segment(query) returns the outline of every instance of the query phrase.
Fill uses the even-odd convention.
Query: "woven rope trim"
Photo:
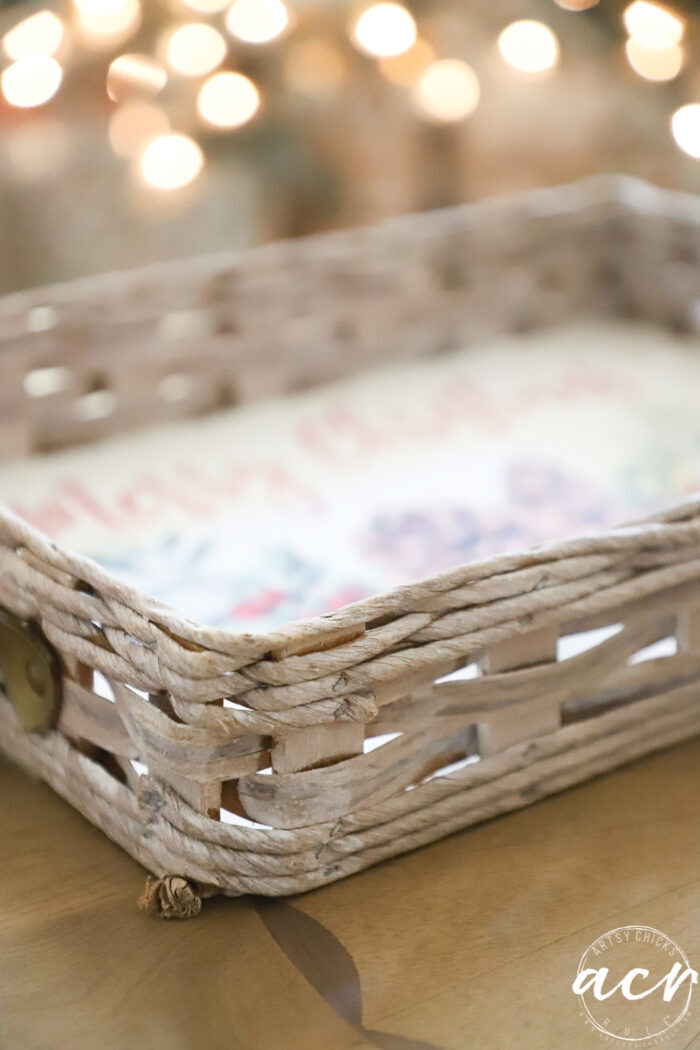
[[[318,619],[298,622],[262,636],[239,635],[196,625],[114,578],[92,561],[64,551],[10,512],[0,509],[0,576],[4,605],[17,614],[37,619],[55,647],[116,680],[149,691],[167,690],[176,699],[178,716],[189,723],[240,732],[269,732],[277,728],[297,728],[338,719],[369,721],[374,713],[372,698],[376,689],[401,677],[444,665],[537,626],[598,612],[692,580],[700,576],[700,500],[694,499],[651,520],[597,534],[549,544],[524,553],[491,557],[365,600]],[[324,648],[330,634],[352,626],[363,632],[354,640]],[[242,708],[210,708],[208,703],[226,697],[242,704]],[[278,655],[291,647],[304,649],[303,655]]]

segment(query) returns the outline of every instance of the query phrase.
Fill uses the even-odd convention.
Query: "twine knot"
[[[139,909],[155,917],[166,919],[187,919],[196,917],[200,914],[202,902],[193,885],[181,876],[168,875],[161,878],[148,878],[144,891],[138,903]]]

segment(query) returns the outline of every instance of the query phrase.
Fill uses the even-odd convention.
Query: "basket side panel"
[[[159,422],[190,417],[256,398],[290,392],[354,373],[381,362],[409,359],[515,331],[542,327],[580,314],[625,311],[679,325],[687,322],[699,291],[691,255],[698,250],[697,217],[685,200],[629,181],[592,179],[574,186],[539,191],[386,222],[377,226],[266,246],[243,253],[199,258],[97,277],[7,296],[0,304],[0,447],[4,456],[77,444]]]
[[[434,682],[404,689],[407,679],[378,694],[374,719],[366,725],[349,722],[350,735],[337,722],[269,737],[212,733],[178,721],[164,696],[145,697],[118,683],[111,698],[100,676],[68,660],[64,669],[64,703],[58,728],[44,735],[22,733],[8,701],[0,699],[0,727],[3,750],[42,777],[156,875],[177,874],[193,880],[203,892],[286,894],[310,889],[484,819],[527,804],[632,759],[700,732],[700,653],[697,642],[700,602],[699,580],[572,619],[563,609],[556,623],[522,632],[514,641],[484,647],[472,660]],[[234,785],[241,816],[218,809],[224,787]],[[272,747],[291,768],[262,774]],[[363,754],[348,758],[342,751],[357,746],[360,733],[370,742]]]

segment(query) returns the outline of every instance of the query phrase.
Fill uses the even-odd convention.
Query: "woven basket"
[[[700,731],[700,500],[631,526],[473,563],[264,635],[239,635],[198,625],[120,582],[93,562],[63,550],[9,512],[0,512],[0,662],[7,697],[0,697],[0,744],[10,756],[38,775],[156,876],[144,896],[145,907],[165,917],[193,915],[212,893],[286,895],[317,887],[476,822],[518,807]],[[593,179],[578,185],[391,221],[364,229],[91,279],[8,297],[0,303],[0,443],[5,454],[29,454],[320,382],[385,360],[400,360],[586,314],[625,315],[688,331],[695,326],[700,298],[700,209],[696,201],[623,179]],[[27,372],[48,366],[66,368],[70,383],[40,409],[21,390]],[[623,628],[586,653],[557,662],[560,636],[615,624]],[[75,401],[97,387],[112,394],[113,411],[102,419],[76,421]],[[158,382],[172,373],[189,375],[188,397],[173,403],[158,399]],[[675,657],[634,663],[634,654],[671,634],[679,644]],[[112,685],[113,701],[94,691],[96,670]],[[364,754],[366,736],[402,734]],[[479,677],[461,679],[453,673],[476,662]],[[221,807],[246,819],[232,825],[219,820]],[[173,316],[193,338],[172,339]]]

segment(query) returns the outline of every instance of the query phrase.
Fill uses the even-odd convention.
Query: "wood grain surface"
[[[679,942],[696,969],[700,963],[700,740],[695,740],[346,880],[298,898],[209,900],[199,920],[165,924],[136,913],[135,902],[143,883],[143,870],[46,787],[4,761],[0,765],[0,1046],[6,1050],[342,1050],[377,1047],[381,1050],[591,1050],[611,1045],[586,1027],[570,988],[581,952],[598,936],[620,924],[651,924]],[[688,1020],[664,1046],[673,1050],[700,1049],[700,989]]]

